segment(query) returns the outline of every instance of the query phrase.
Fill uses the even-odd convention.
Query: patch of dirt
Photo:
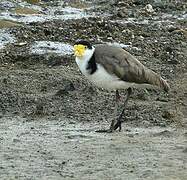
[[[95,133],[94,130],[98,129],[99,125],[93,122],[78,122],[75,118],[71,122],[65,117],[61,116],[53,119],[43,118],[35,120],[29,120],[26,118],[12,118],[6,117],[0,119],[1,136],[0,143],[0,156],[1,160],[0,167],[0,178],[3,179],[56,179],[115,179],[121,180],[125,178],[137,180],[142,179],[161,179],[165,180],[178,179],[185,180],[187,175],[186,166],[186,138],[184,134],[185,131],[180,129],[153,127],[146,128],[127,126],[123,132],[110,134]]]
[[[32,22],[19,27],[12,27],[6,30],[18,41],[9,44],[0,51],[0,158],[0,179],[103,179],[151,179],[161,179],[165,180],[178,179],[185,180],[187,169],[186,147],[187,119],[187,68],[186,17],[185,10],[186,6],[184,0],[179,3],[175,1],[159,3],[159,1],[128,0],[130,1],[87,1],[84,7],[95,7],[85,10],[91,13],[95,12],[98,16],[73,20],[53,20],[45,22]],[[114,108],[114,92],[110,93],[94,87],[82,76],[75,63],[73,55],[61,55],[52,53],[38,54],[31,54],[31,47],[37,41],[46,41],[63,42],[72,45],[78,39],[87,39],[93,44],[109,42],[115,42],[128,45],[126,49],[135,56],[144,64],[166,78],[171,86],[171,91],[167,94],[158,90],[134,90],[129,102],[124,120],[122,132],[116,132],[112,134],[100,134],[94,132],[97,130],[109,126]],[[67,1],[67,5],[78,6],[85,2],[72,1],[71,3]],[[145,7],[148,3],[152,5],[154,12],[147,12]],[[121,91],[122,100],[125,96],[125,92]]]

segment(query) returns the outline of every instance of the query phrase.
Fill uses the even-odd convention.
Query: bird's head
[[[88,41],[80,40],[81,41],[77,41],[74,45],[74,54],[77,58],[82,59],[83,59],[93,54],[94,49],[93,47]]]

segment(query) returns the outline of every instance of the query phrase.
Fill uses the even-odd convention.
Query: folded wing
[[[96,63],[98,63],[102,65],[108,72],[108,73],[116,75],[118,78],[124,81],[139,84],[149,84],[157,86],[167,91],[169,90],[169,86],[167,82],[159,75],[146,67],[141,63],[136,58],[126,51],[119,47],[112,46],[106,45],[97,45],[95,48],[95,57]]]

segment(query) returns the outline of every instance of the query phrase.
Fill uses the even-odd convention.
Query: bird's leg
[[[100,133],[106,132],[110,133],[112,132],[118,128],[119,128],[119,131],[121,131],[121,122],[123,121],[121,121],[124,114],[127,103],[132,92],[132,89],[130,88],[127,89],[127,94],[125,99],[122,112],[120,114],[117,119],[115,118],[114,117],[112,121],[109,129],[105,129],[96,131],[97,132],[102,132]],[[120,96],[118,90],[116,91],[115,102],[115,110],[114,114],[116,115],[118,110],[119,100],[120,102]]]
[[[116,90],[115,98],[115,102],[119,103],[118,102],[120,101],[120,97],[121,98],[118,90]]]
[[[123,109],[119,116],[118,115],[117,121],[113,126],[113,130],[116,130],[118,127],[120,132],[121,130],[121,125],[122,121],[121,121],[125,111],[126,107],[127,104],[130,96],[132,92],[132,89],[130,88],[127,89],[127,94],[124,102]]]
[[[118,122],[116,118],[116,114],[117,114],[120,101],[120,97],[121,98],[118,90],[116,90],[115,97],[115,103],[114,114],[114,118],[113,118],[111,123],[110,126],[109,130],[107,131],[112,132],[114,130],[115,126]]]
[[[120,95],[118,90],[116,90],[115,99],[115,104],[114,113],[112,113],[116,116],[114,117],[113,118],[109,129],[104,129],[98,130],[95,132],[108,132],[108,133],[113,131],[114,129],[114,127],[117,122],[116,115],[118,111],[118,106],[120,99]]]

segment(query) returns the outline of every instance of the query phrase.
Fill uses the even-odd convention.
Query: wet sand
[[[97,1],[72,1],[52,3],[48,1],[35,4],[9,2],[0,2],[0,160],[0,179],[86,179],[147,180],[151,179],[158,180],[186,180],[187,174],[187,94],[187,71],[186,14],[184,1],[158,3],[160,1],[150,2],[154,11],[148,9],[147,3],[143,1]],[[106,133],[95,133],[96,130],[108,127],[113,117],[114,107],[114,92],[109,92],[96,88],[85,79],[78,69],[72,54],[72,45],[78,39],[88,39],[92,44],[103,43],[112,43],[125,49],[138,58],[141,62],[166,78],[171,86],[171,90],[168,94],[158,90],[138,90],[134,89],[128,105],[122,126],[122,132]],[[122,101],[125,96],[125,92],[121,91]]]

